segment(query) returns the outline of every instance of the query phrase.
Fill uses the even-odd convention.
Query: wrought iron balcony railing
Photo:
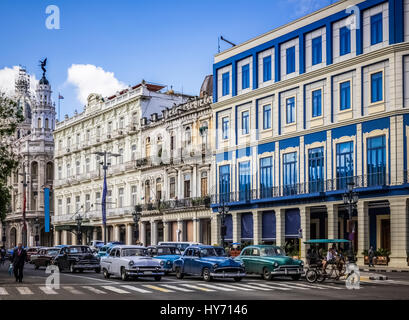
[[[145,204],[141,205],[143,211],[151,211],[156,210],[163,211],[184,208],[189,208],[202,206],[209,207],[210,205],[210,196],[204,197],[199,197],[180,199],[161,201],[150,203]]]
[[[346,191],[348,182],[354,182],[354,188],[359,189],[364,188],[379,187],[395,185],[400,185],[409,183],[409,171],[405,170],[401,176],[398,176],[391,181],[390,176],[384,173],[378,173],[360,176],[345,177],[326,180],[317,180],[306,183],[300,183],[271,187],[263,187],[256,189],[250,189],[233,192],[214,194],[211,197],[211,203],[216,204],[224,202],[227,203],[267,199],[300,195],[317,194],[340,191]]]

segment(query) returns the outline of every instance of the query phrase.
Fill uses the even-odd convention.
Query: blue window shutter
[[[372,103],[384,100],[383,99],[383,88],[382,84],[383,72],[378,72],[376,73],[371,75],[371,103]]]
[[[242,89],[246,89],[249,88],[250,81],[249,72],[250,72],[249,68],[249,64],[245,64],[247,65],[242,66]]]
[[[321,98],[322,92],[321,94],[321,89],[320,89],[312,92],[313,99],[312,100],[312,117],[314,117],[321,116],[322,112],[321,104],[322,102]]]
[[[263,58],[263,82],[265,82],[271,80],[271,56],[268,56]]]
[[[382,19],[382,13],[377,13],[379,14],[372,15],[370,20],[371,28],[371,45],[373,45],[379,43],[383,41]]]
[[[227,73],[223,73],[222,78],[222,95],[224,96],[229,94],[229,72],[225,72]]]
[[[340,110],[345,110],[350,108],[350,81],[345,82],[341,83],[340,88]]]
[[[289,74],[295,72],[295,46],[286,49],[286,68],[287,74]]]
[[[321,36],[312,39],[312,65],[314,65],[318,64],[322,62],[322,40]]]
[[[340,56],[350,53],[351,47],[350,42],[351,44],[351,40],[350,29],[348,27],[344,27],[340,28]]]

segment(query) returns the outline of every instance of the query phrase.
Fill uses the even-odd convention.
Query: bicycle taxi
[[[307,281],[311,283],[316,282],[322,282],[326,279],[338,280],[342,277],[346,275],[346,261],[345,257],[339,248],[335,249],[337,244],[347,243],[351,247],[351,241],[343,239],[311,239],[313,240],[304,241],[304,244],[310,245],[310,249],[308,249],[306,258],[308,266],[305,276]],[[320,254],[319,247],[323,247],[324,245],[328,245],[328,250],[332,250],[330,256],[333,257],[329,260]]]

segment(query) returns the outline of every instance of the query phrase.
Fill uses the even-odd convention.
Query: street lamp
[[[347,204],[348,212],[348,222],[347,224],[349,227],[350,234],[353,233],[353,226],[352,215],[353,211],[355,208],[358,201],[359,196],[357,192],[354,192],[354,185],[355,185],[353,181],[351,181],[347,183],[347,190],[343,195],[343,201],[346,206]],[[354,238],[350,239],[352,240],[349,250],[349,256],[348,258],[349,262],[354,263],[355,261],[353,243],[354,245]]]
[[[222,206],[218,207],[218,211],[221,216],[221,232],[222,242],[222,246],[224,249],[225,237],[227,233],[227,227],[225,224],[225,218],[229,211],[229,207],[225,206],[225,202],[223,200]]]
[[[35,236],[35,240],[36,246],[38,246],[39,236],[39,221],[38,217],[35,217],[34,223],[35,231],[36,231]]]
[[[135,225],[134,238],[138,241],[139,234],[138,225],[141,215],[142,209],[141,205],[135,205],[134,210],[132,213],[133,218]]]
[[[77,219],[76,217],[77,227],[77,243],[82,244],[82,236],[81,227],[83,219],[78,213]]]
[[[106,182],[106,172],[108,168],[108,167],[112,164],[107,162],[107,155],[117,157],[121,156],[121,154],[117,154],[105,151],[101,152],[102,151],[98,151],[93,153],[99,156],[103,156],[103,161],[99,162],[99,164],[103,166],[102,167],[104,171],[104,175],[103,190],[105,190]],[[107,242],[107,235],[106,214],[106,196],[102,196],[102,219],[104,231],[104,244],[108,243]]]

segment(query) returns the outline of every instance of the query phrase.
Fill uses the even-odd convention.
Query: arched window
[[[41,128],[41,118],[38,118],[37,123],[37,128]]]
[[[150,202],[150,184],[149,180],[146,180],[145,183],[145,202],[146,204]]]
[[[48,162],[46,166],[46,181],[52,181],[53,179],[53,164],[52,162]]]
[[[45,120],[45,128],[48,129],[49,129],[49,121],[47,117]]]
[[[207,175],[208,175],[207,171],[203,171],[201,174],[201,196],[203,197],[208,195],[208,180]]]
[[[34,161],[33,163],[32,161],[31,168],[31,179],[32,181],[36,181],[38,178],[38,163]]]
[[[191,131],[190,127],[186,127],[185,132],[185,145],[187,146],[191,144]]]
[[[162,200],[162,196],[161,189],[162,185],[161,184],[161,178],[157,178],[156,181],[156,200],[159,201],[157,200]]]

